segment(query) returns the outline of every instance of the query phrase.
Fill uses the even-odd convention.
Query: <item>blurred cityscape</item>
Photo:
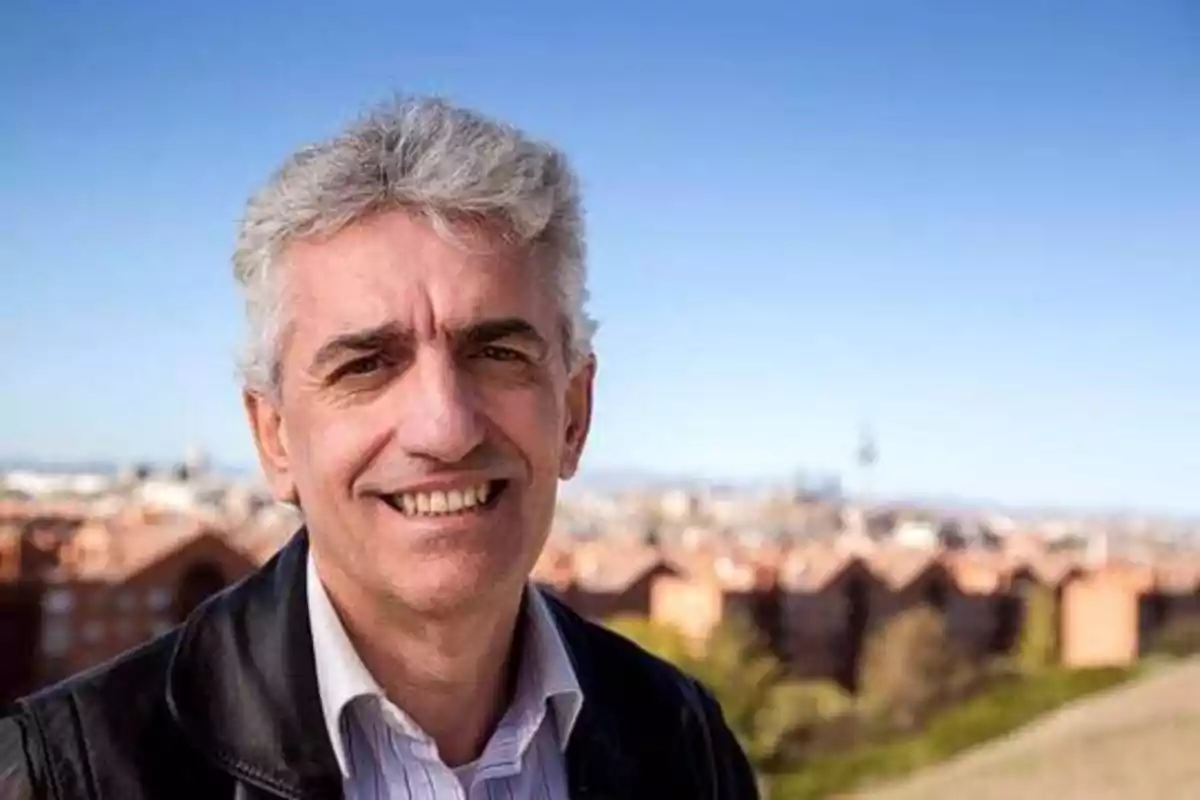
[[[700,641],[734,611],[752,620],[772,650],[798,677],[831,679],[853,691],[864,639],[871,629],[908,608],[927,604],[944,613],[949,634],[967,651],[985,656],[1009,651],[1020,634],[1023,596],[1032,584],[1054,592],[1062,664],[1075,667],[1129,664],[1137,660],[1156,630],[1178,617],[1200,615],[1200,525],[1197,521],[1134,515],[1031,513],[846,497],[836,477],[768,486],[600,482],[580,484],[562,497],[551,536],[533,577],[581,613],[598,621],[633,614],[672,626]],[[77,468],[11,465],[0,477],[0,652],[17,656],[0,659],[0,700],[6,700],[109,658],[177,624],[203,599],[268,560],[300,523],[294,510],[275,503],[256,480],[215,470],[196,449],[175,465]],[[868,468],[874,454],[866,452],[859,461]]]

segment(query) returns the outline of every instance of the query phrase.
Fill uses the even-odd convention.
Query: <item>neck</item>
[[[433,738],[443,761],[453,768],[479,758],[507,703],[511,681],[517,662],[513,647],[521,600],[520,591],[498,602],[494,598],[471,609],[436,618],[396,609],[395,605],[368,597],[355,582],[341,579],[336,570],[319,570],[321,580],[361,660],[388,697]]]

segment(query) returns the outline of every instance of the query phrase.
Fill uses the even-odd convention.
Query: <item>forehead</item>
[[[436,330],[461,327],[483,317],[522,317],[547,335],[557,316],[544,276],[527,248],[507,244],[503,238],[480,228],[455,227],[448,237],[435,230],[431,222],[403,211],[390,211],[357,223],[332,236],[294,242],[284,253],[285,282],[293,333],[307,340],[389,322],[398,322],[422,334],[432,335]]]

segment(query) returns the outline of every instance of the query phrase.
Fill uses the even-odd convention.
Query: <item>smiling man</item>
[[[104,667],[19,702],[16,715],[0,722],[0,798],[407,798],[520,799],[756,798],[750,767],[708,692],[685,675],[538,592],[528,580],[551,526],[558,482],[574,476],[589,432],[596,365],[587,315],[582,221],[575,180],[561,153],[506,126],[435,100],[414,99],[380,108],[335,138],[295,153],[249,203],[233,261],[249,312],[244,401],[261,462],[275,495],[301,509],[305,526],[264,569],[199,608],[180,628]]]

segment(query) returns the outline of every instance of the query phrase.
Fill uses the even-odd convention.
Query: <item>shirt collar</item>
[[[545,702],[549,702],[554,713],[559,746],[564,753],[579,715],[584,698],[582,689],[575,672],[572,661],[553,615],[539,589],[531,585],[527,588],[526,621],[528,633],[521,663],[522,674],[534,673],[533,684],[539,687],[539,693]]]
[[[326,729],[343,776],[349,775],[341,718],[348,705],[357,698],[365,696],[386,699],[382,689],[363,663],[355,649],[319,577],[311,550],[308,554],[306,588],[318,688]],[[531,702],[543,709],[548,703],[554,715],[556,733],[560,750],[565,750],[583,704],[583,694],[561,634],[546,602],[536,587],[529,586],[524,607],[526,631],[519,669],[516,702]],[[407,722],[401,711],[400,720]]]

